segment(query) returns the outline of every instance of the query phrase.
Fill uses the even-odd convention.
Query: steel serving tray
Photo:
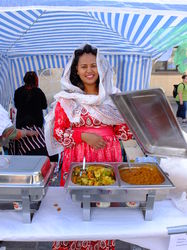
[[[145,185],[136,184],[138,185],[126,183],[127,182],[123,181],[120,175],[120,170],[125,169],[129,169],[129,167],[128,163],[123,163],[118,165],[118,170],[120,186],[122,188],[129,189],[127,188],[134,189],[142,189],[140,190],[147,189],[145,190],[153,189],[157,190],[166,189],[174,187],[174,185],[170,180],[165,172],[161,169],[157,163],[149,163],[143,162],[145,163],[131,163],[131,164],[130,168],[134,168],[144,166],[149,166],[156,167],[156,168],[159,172],[163,178],[164,180],[163,182],[159,184],[153,184]]]
[[[187,158],[187,144],[183,135],[180,127],[177,121],[169,103],[162,89],[157,88],[155,89],[151,89],[145,90],[135,91],[124,93],[112,94],[111,97],[116,106],[124,119],[127,123],[135,138],[138,143],[146,155],[152,155],[161,157],[166,156],[171,156],[182,157]]]
[[[31,222],[31,205],[34,203],[40,203],[47,191],[48,183],[51,175],[55,167],[50,165],[50,159],[46,156],[35,156],[1,155],[0,158],[0,204],[5,203],[11,203],[15,201],[21,201],[23,209],[23,220],[26,224]]]
[[[110,185],[94,186],[90,186],[75,184],[72,181],[72,174],[74,170],[75,167],[79,167],[82,168],[82,163],[71,163],[70,170],[69,174],[68,175],[67,180],[65,184],[65,188],[67,188],[73,190],[89,190],[93,192],[96,192],[93,190],[109,190],[116,189],[116,187],[119,187],[119,180],[117,172],[117,170],[114,166],[114,163],[110,164],[111,163],[98,162],[100,163],[88,162],[87,162],[85,166],[86,166],[86,170],[90,165],[95,166],[102,165],[103,167],[110,168],[114,171],[115,177],[115,183],[114,183]]]
[[[13,187],[20,186],[26,187],[31,186],[45,186],[45,184],[48,179],[48,175],[50,174],[49,167],[50,167],[48,157],[44,156],[26,156],[10,155],[2,156],[1,154],[0,158],[4,158],[6,162],[5,166],[0,164],[0,187],[5,187],[9,186]]]

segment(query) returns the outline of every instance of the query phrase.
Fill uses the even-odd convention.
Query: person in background
[[[10,140],[17,140],[21,138],[26,137],[38,136],[38,132],[31,130],[25,130],[16,129],[13,125],[9,117],[8,112],[4,109],[2,105],[0,103],[0,121],[1,119],[0,128],[0,146],[7,146]]]
[[[59,150],[57,143],[63,152],[63,161],[61,175],[61,185],[63,186],[70,168],[71,162],[82,162],[85,155],[86,162],[122,162],[122,154],[119,139],[127,140],[132,138],[132,134],[110,98],[109,95],[120,91],[113,86],[113,82],[112,71],[108,61],[99,53],[98,49],[88,44],[81,48],[76,50],[67,65],[64,72],[63,78],[61,79],[62,91],[55,96],[56,103],[54,105],[54,110],[49,113],[46,118],[45,129],[45,136],[48,149],[52,154]],[[63,250],[74,249],[115,249],[115,241],[108,240],[104,241],[92,241],[54,242],[53,249]]]
[[[45,142],[44,136],[43,125],[44,123],[43,110],[47,108],[47,101],[45,95],[42,91],[38,86],[38,79],[37,75],[34,71],[30,71],[25,74],[23,79],[25,84],[16,90],[14,96],[14,103],[17,110],[16,119],[16,129],[24,129],[37,131],[38,136],[29,137],[22,138],[16,141],[16,154],[21,155],[48,155]]]
[[[182,77],[183,82],[179,84],[177,90],[178,93],[176,97],[176,100],[178,107],[176,116],[179,118],[182,118],[182,123],[187,123],[186,115],[187,105],[187,74],[184,74]]]

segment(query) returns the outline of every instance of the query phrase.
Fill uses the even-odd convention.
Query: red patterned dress
[[[69,119],[61,106],[59,102],[58,102],[55,109],[55,113],[54,134],[55,139],[62,144],[64,148],[63,157],[63,161],[61,177],[61,185],[64,185],[64,175],[68,173],[71,162],[82,162],[85,155],[87,162],[122,162],[122,157],[121,148],[119,140],[120,139],[125,141],[132,138],[132,134],[126,124],[116,125],[107,125],[92,117],[87,110],[83,107],[81,110],[80,123],[70,123]],[[111,250],[115,249],[115,241],[105,240],[107,241],[89,241],[57,242],[53,243],[53,249],[66,250],[74,249],[79,250],[85,249],[86,250],[94,250],[105,249]],[[95,149],[86,143],[81,140],[81,132],[88,132],[97,134],[102,135],[107,144],[104,148],[100,149]]]

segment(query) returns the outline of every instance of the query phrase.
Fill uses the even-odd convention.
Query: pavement
[[[52,249],[52,242],[0,242],[0,250],[48,250]],[[142,248],[138,246],[130,244],[129,243],[117,240],[116,241],[116,250],[147,250],[144,248]],[[177,105],[173,97],[168,97],[168,99],[171,105],[171,106],[174,113],[175,115],[177,110]],[[184,130],[187,134],[187,124],[182,124],[180,120],[179,123],[182,130]]]

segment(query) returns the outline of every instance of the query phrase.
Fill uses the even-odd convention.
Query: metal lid
[[[127,124],[132,132],[135,138],[144,152],[145,154],[163,157],[164,156],[170,156],[183,157],[187,158],[187,144],[184,137],[181,129],[177,121],[169,103],[162,89],[154,89],[135,91],[125,93],[121,93],[110,95],[113,101]]]
[[[44,185],[50,171],[50,162],[48,157],[44,156],[31,156],[0,155],[0,187],[4,185],[8,186],[17,185],[21,186],[36,185]]]

